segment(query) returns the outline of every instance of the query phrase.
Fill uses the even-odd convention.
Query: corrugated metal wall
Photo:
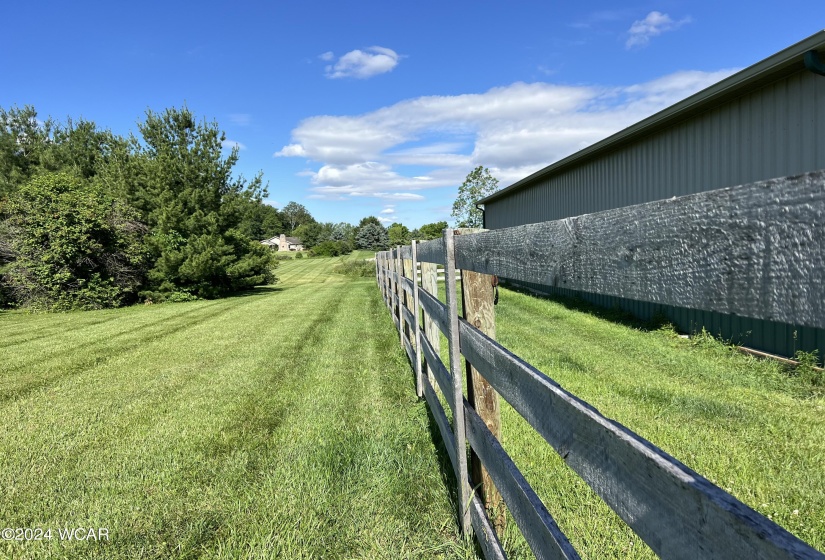
[[[552,220],[783,176],[792,175],[825,168],[825,78],[801,70],[795,74],[645,137],[625,143],[611,151],[543,179],[486,205],[485,227],[492,229]],[[692,332],[702,327],[727,339],[769,352],[790,356],[797,350],[825,352],[825,331],[685,309],[655,307],[650,304],[590,294],[578,294],[585,299],[601,305],[622,307],[645,319],[651,317],[655,310],[662,312],[683,331]],[[542,291],[553,292],[551,287],[531,286]]]

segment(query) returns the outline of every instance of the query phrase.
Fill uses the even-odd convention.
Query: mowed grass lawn
[[[474,558],[477,550],[457,536],[453,477],[424,403],[415,399],[412,374],[373,279],[352,279],[330,271],[340,259],[299,259],[282,263],[279,284],[230,299],[58,315],[0,313],[0,527],[53,528],[52,541],[0,543],[1,558]],[[687,341],[670,332],[597,317],[591,309],[503,289],[496,311],[498,340],[567,388],[819,549],[825,549],[825,403],[821,390],[790,376],[776,363],[754,360],[705,337]],[[584,558],[653,558],[653,554],[511,408],[502,402],[503,444]],[[56,530],[67,527],[106,528],[109,541],[59,541]],[[533,557],[511,519],[502,538],[510,558]]]
[[[108,311],[34,315],[14,312],[0,314],[0,528],[53,528],[52,541],[22,542],[0,540],[0,558],[475,558],[475,548],[459,538],[441,451],[434,445],[425,404],[416,401],[412,374],[373,279],[355,279],[330,272],[337,259],[299,259],[281,264],[278,285],[224,300],[143,306]],[[109,541],[59,541],[57,528],[106,528]]]

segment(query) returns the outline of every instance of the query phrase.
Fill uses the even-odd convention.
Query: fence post
[[[405,322],[404,327],[404,331],[406,336],[409,341],[414,353],[417,353],[417,349],[415,345],[415,338],[414,333],[412,330],[412,325],[410,325]],[[404,272],[404,277],[411,280],[415,279],[414,271],[411,274],[412,266],[412,259],[402,259],[402,264]],[[404,302],[404,307],[412,313],[413,307],[413,296],[412,298],[405,289],[402,291]],[[413,367],[415,370],[415,364],[411,364]]]
[[[435,263],[421,262],[421,287],[431,294],[434,298],[438,299],[437,266]],[[440,347],[440,339],[438,327],[429,315],[424,313],[424,328],[425,336],[432,346],[436,355],[439,355]],[[435,380],[434,376],[427,365],[426,361],[424,361],[424,367],[427,373],[430,384],[438,394],[440,387]]]
[[[383,275],[381,279],[381,288],[384,292],[384,303],[387,307],[392,308],[392,301],[389,297],[390,293],[390,286],[389,267],[387,263],[387,251],[381,251],[381,270]]]
[[[492,339],[496,337],[494,301],[495,297],[494,276],[466,270],[461,270],[462,306],[464,319]],[[469,403],[497,439],[501,441],[501,421],[499,401],[499,395],[487,381],[469,362],[465,360],[468,399]],[[506,522],[504,505],[500,494],[493,483],[489,474],[471,447],[470,454],[470,466],[471,482],[474,488],[481,484],[481,497],[499,534],[503,534]],[[470,228],[457,230],[456,234],[473,234],[484,230]]]
[[[402,306],[404,305],[404,294],[402,276],[403,278],[403,266],[401,256],[401,246],[397,246],[395,250],[395,263],[397,278],[396,287],[397,303],[397,307],[396,311],[399,322],[398,321],[399,333],[399,341],[403,349],[404,347],[403,341],[404,335],[404,318],[402,310]]]
[[[391,301],[389,297],[391,282],[391,278],[389,268],[389,261],[386,252],[384,252],[383,263],[382,263],[385,270],[385,284],[384,282],[385,290],[385,301],[388,307],[391,308]]]
[[[421,340],[419,297],[419,287],[417,277],[417,270],[418,266],[417,257],[417,244],[415,240],[411,240],[411,244],[412,264],[411,268],[412,272],[411,276],[413,283],[413,311],[415,336],[413,341],[414,345],[416,381],[417,394],[419,398],[423,398],[423,388],[421,356]]]
[[[382,263],[381,256],[381,252],[376,252],[376,278],[380,292],[381,292],[382,299],[386,302],[384,295],[384,281]]]
[[[459,340],[459,328],[457,306],[455,269],[455,250],[453,234],[453,229],[444,229],[445,263],[445,284],[446,296],[449,318],[449,344],[450,370],[452,378],[455,407],[453,418],[457,467],[456,477],[458,482],[459,512],[462,534],[470,535],[472,531],[469,506],[470,498],[470,491],[467,464],[465,423],[463,406],[464,398],[462,385],[460,345]]]
[[[390,306],[393,316],[397,316],[397,281],[396,260],[394,256],[394,250],[388,250],[388,260],[390,280]]]

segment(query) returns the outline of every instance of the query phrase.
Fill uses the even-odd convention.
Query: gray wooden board
[[[432,414],[439,428],[442,439],[455,472],[458,472],[454,438],[449,422],[443,409],[428,379],[423,379],[424,394]]]
[[[446,305],[435,298],[428,292],[422,288],[419,288],[419,301],[424,310],[427,314],[435,323],[439,329],[446,337],[448,333],[448,313]]]
[[[421,242],[417,247],[417,258],[418,262],[429,262],[444,265],[445,263],[445,255],[443,238]]]
[[[403,344],[411,364],[415,364],[415,354],[413,350],[409,340],[406,335],[407,334],[402,334]]]
[[[450,375],[440,358],[435,352],[429,340],[425,337],[421,337],[423,354],[428,365],[449,405],[454,412],[455,405],[452,382]]]
[[[404,245],[406,246],[401,246],[399,250],[400,252],[401,258],[405,260],[408,260],[412,258],[411,247],[410,245]]]
[[[491,523],[483,505],[481,501],[477,495],[473,495],[470,504],[470,510],[472,523],[476,538],[482,550],[483,555],[486,560],[506,560],[507,557]]]
[[[392,317],[394,323],[397,329],[399,326],[399,320],[397,316],[393,314]]]
[[[449,368],[455,397],[454,418],[454,432],[456,445],[458,467],[457,472],[457,480],[459,487],[459,512],[461,523],[461,533],[467,535],[472,529],[469,508],[471,496],[466,449],[466,438],[463,406],[461,404],[463,397],[462,375],[463,371],[463,362],[460,351],[460,326],[458,315],[457,289],[455,275],[455,250],[453,229],[444,229],[443,236],[445,251],[445,293],[447,305]]]
[[[402,277],[401,282],[403,288],[406,293],[411,297],[413,297],[413,284],[411,279],[404,277]]]
[[[419,306],[421,297],[421,290],[425,290],[435,299],[437,299],[438,288],[437,275],[437,265],[433,263],[419,263],[421,271],[421,284],[419,288]],[[425,337],[431,342],[434,354],[438,355],[440,347],[440,337],[438,328],[431,317],[426,313],[421,313],[424,317],[424,331]],[[432,373],[428,371],[431,383],[435,383]]]
[[[416,385],[416,394],[420,399],[423,395],[423,387],[421,381],[422,373],[422,366],[420,356],[421,340],[421,331],[419,323],[421,315],[419,305],[418,282],[410,280],[413,287],[413,301],[412,310],[414,317],[413,325],[414,337],[414,343],[417,353],[418,358],[415,363]],[[411,245],[412,248],[411,275],[415,279],[415,273],[418,267],[417,258],[417,245],[414,239]]]
[[[579,559],[579,556],[527,481],[478,414],[465,399],[464,407],[468,441],[489,473],[496,487],[504,499],[513,517],[537,559]]]
[[[604,417],[593,407],[564,390],[555,382],[462,320],[460,324],[461,351],[514,409],[519,412],[612,509],[662,558],[684,559],[707,558],[752,560],[757,559],[825,559],[824,555],[711,483],[706,479],[625,427]]]
[[[412,330],[414,323],[414,315],[407,307],[402,305],[401,309],[406,322]]]
[[[457,267],[511,279],[580,291],[825,329],[825,214],[825,170],[695,194],[556,221],[538,223],[455,237]]]

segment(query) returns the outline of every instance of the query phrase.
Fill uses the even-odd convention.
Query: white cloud
[[[394,214],[395,210],[393,206],[387,206],[379,212],[381,213],[379,214]]]
[[[322,60],[323,61],[330,62],[335,59],[334,58],[334,54],[331,50],[321,54],[318,58]]]
[[[592,12],[583,19],[569,24],[568,25],[572,28],[589,30],[599,26],[605,23],[610,23],[625,19],[628,11],[627,9],[612,10],[604,10]]]
[[[377,218],[380,222],[384,223],[388,223],[389,224],[394,223],[395,220],[393,219],[380,216]]]
[[[362,50],[353,50],[340,57],[335,64],[328,65],[325,69],[327,77],[333,79],[350,77],[364,79],[391,71],[398,65],[400,57],[394,50],[382,47],[375,46]],[[332,52],[328,52],[321,55],[321,59],[330,62],[335,59]]]
[[[251,124],[252,120],[252,115],[245,113],[233,113],[229,115],[229,119],[231,123],[240,126],[247,126]]]
[[[414,201],[425,200],[425,197],[419,194],[411,193],[367,193],[363,194],[358,194],[355,196],[370,196],[387,200]]]
[[[422,200],[430,189],[456,188],[476,165],[485,165],[505,186],[618,131],[730,75],[734,70],[722,70],[717,72],[679,72],[645,83],[621,87],[571,86],[546,83],[518,83],[481,93],[450,96],[429,96],[410,99],[362,115],[309,117],[293,129],[291,142],[274,155],[281,157],[301,157],[318,163],[316,169],[301,172],[310,178],[312,197],[347,201],[354,197],[370,197],[401,202]]]
[[[634,47],[643,47],[647,45],[651,38],[662,34],[663,32],[677,29],[683,25],[691,22],[691,18],[687,17],[675,22],[669,15],[656,11],[652,11],[642,20],[638,20],[634,22],[628,31],[629,36],[626,42],[626,48],[630,49]]]
[[[232,149],[237,148],[240,150],[245,150],[246,146],[239,142],[232,140],[227,140],[221,141],[221,145],[223,149],[231,150]]]
[[[279,151],[274,154],[275,156],[292,157],[305,157],[306,153],[303,147],[299,144],[291,144],[286,146]]]

